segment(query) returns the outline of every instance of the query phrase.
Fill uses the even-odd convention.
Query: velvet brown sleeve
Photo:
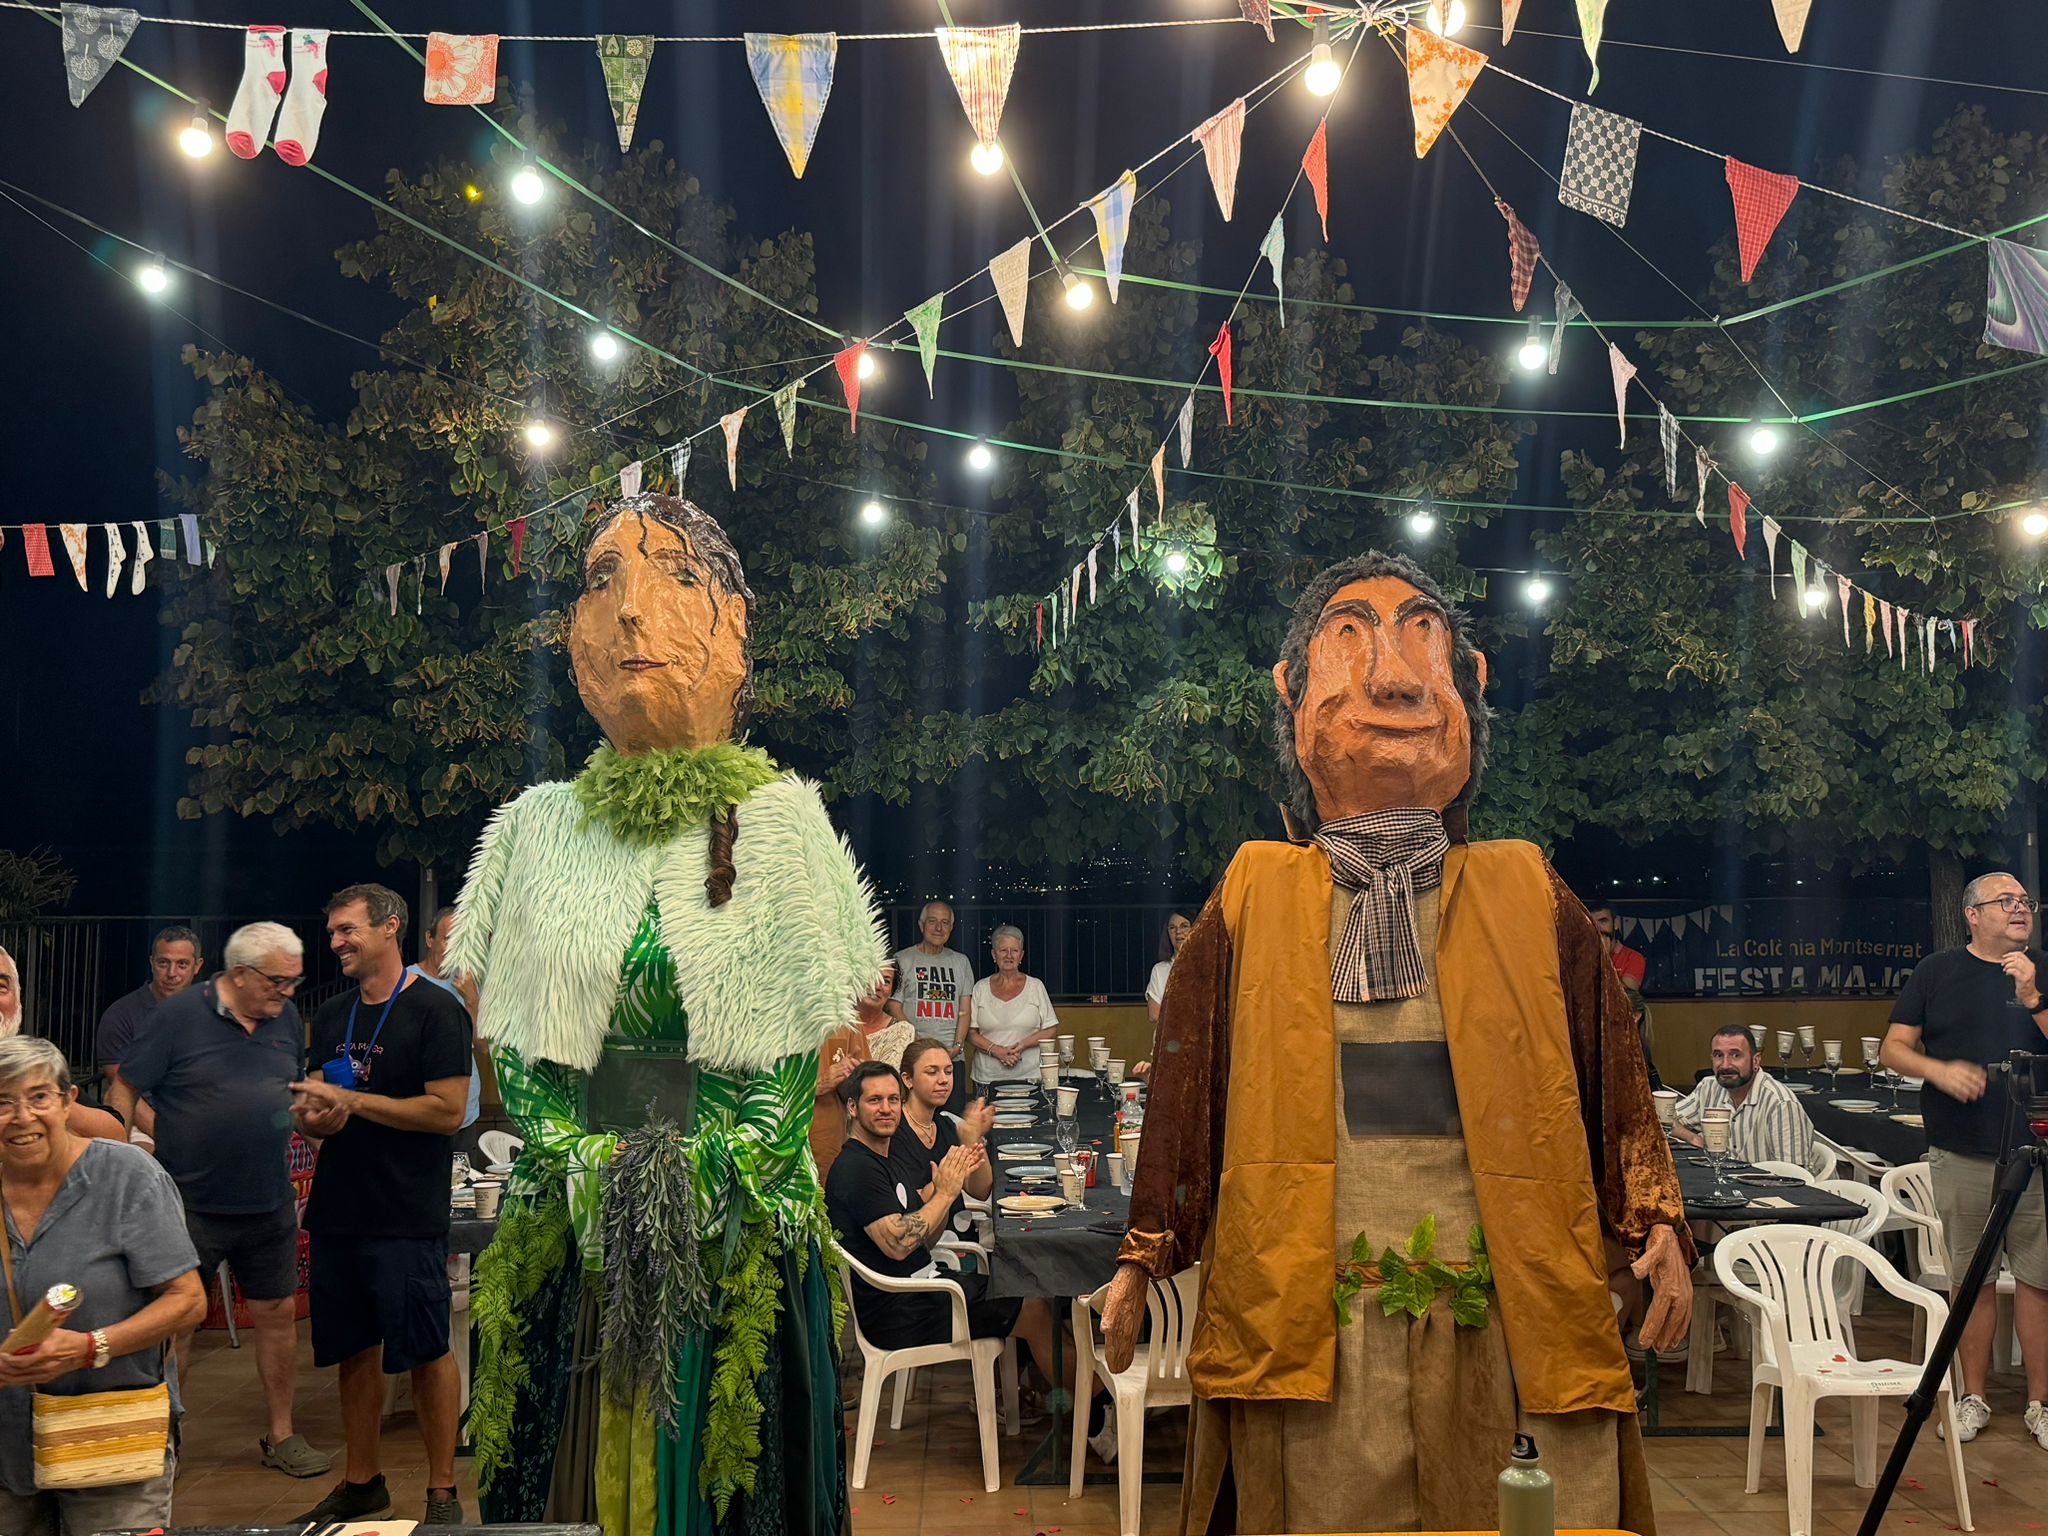
[[[1229,1069],[1229,990],[1232,965],[1231,944],[1217,895],[1212,895],[1173,962],[1155,1037],[1140,1156],[1133,1185],[1128,1225],[1118,1260],[1141,1264],[1154,1278],[1163,1279],[1197,1262],[1208,1230],[1220,1170]]]
[[[1672,1226],[1690,1264],[1696,1256],[1669,1147],[1656,1116],[1638,1032],[1619,977],[1602,951],[1599,936],[1586,909],[1552,869],[1560,967],[1591,1161],[1604,1221],[1630,1251],[1640,1251],[1652,1226]]]

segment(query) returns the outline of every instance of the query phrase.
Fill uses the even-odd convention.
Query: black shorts
[[[381,1344],[383,1371],[394,1376],[427,1364],[448,1353],[451,1292],[447,1274],[448,1238],[376,1237],[315,1233],[310,1244],[310,1324],[316,1367],[332,1366]]]
[[[288,1202],[273,1212],[252,1215],[203,1213],[186,1209],[186,1225],[198,1255],[201,1283],[210,1286],[220,1263],[227,1262],[245,1300],[256,1302],[276,1301],[294,1297],[299,1283],[297,1211],[295,1202]]]
[[[901,1349],[946,1342],[952,1337],[951,1303],[944,1295],[934,1292],[917,1294],[879,1293],[881,1306],[870,1305],[860,1318],[862,1331],[870,1342],[883,1349]],[[1023,1304],[1020,1298],[992,1299],[987,1297],[988,1276],[980,1272],[945,1276],[958,1282],[965,1296],[970,1338],[1007,1338],[1015,1329]]]

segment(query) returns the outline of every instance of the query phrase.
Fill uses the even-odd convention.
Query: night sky
[[[179,710],[140,702],[176,642],[148,598],[80,594],[57,547],[57,579],[30,582],[15,532],[0,557],[2,848],[49,844],[80,873],[75,913],[306,911],[337,884],[375,876],[369,837],[330,831],[278,839],[266,824],[176,821],[190,731]],[[801,226],[816,235],[824,318],[858,335],[879,328],[1030,231],[1008,178],[976,178],[964,163],[972,135],[929,41],[842,44],[835,86],[806,179],[792,180],[736,46],[661,46],[644,99],[637,142],[657,139],[756,235]],[[376,355],[200,281],[182,281],[169,314],[9,202],[0,202],[11,364],[0,381],[0,435],[12,484],[0,522],[152,519],[162,514],[154,472],[185,467],[174,437],[202,397],[177,355],[187,341],[241,351],[334,417],[349,408],[348,376]],[[332,252],[372,231],[365,205],[268,154],[246,164],[220,150],[196,167],[172,147],[189,109],[131,72],[116,69],[79,111],[67,104],[57,28],[35,13],[0,10],[1,178],[235,283],[360,335],[373,337],[399,313],[388,297],[339,275]],[[1961,102],[1982,102],[2002,129],[2048,128],[2044,97],[1625,47],[1627,42],[1783,58],[1767,0],[1686,6],[1615,0],[1595,104],[1766,167],[1821,176],[1844,154],[1862,165],[1861,195],[1878,199],[1886,159],[1925,146],[1935,125]],[[1277,46],[1239,25],[1024,39],[1003,133],[1040,213],[1062,213],[1265,77],[1307,38],[1284,27]],[[1503,227],[1483,189],[1447,141],[1417,165],[1403,79],[1391,54],[1370,42],[1331,114],[1331,237],[1362,303],[1506,314]],[[1929,0],[1820,0],[1799,58],[1812,63],[2034,86],[2048,46],[2048,9],[2016,0],[1959,9]],[[384,12],[400,30],[660,33],[928,29],[938,17],[924,0],[506,4],[418,0]],[[362,188],[441,153],[481,153],[489,133],[472,113],[424,105],[418,65],[387,39],[337,36],[316,163]],[[1560,208],[1539,172],[1469,113],[1453,122],[1597,318],[1688,314],[1681,296],[1592,220]],[[1200,282],[1236,288],[1265,225],[1251,189],[1291,174],[1317,105],[1296,85],[1250,119],[1237,222],[1221,224],[1198,163],[1168,188],[1177,236],[1206,241]],[[1700,297],[1730,213],[1720,171],[1711,161],[1645,140],[1628,235],[1673,281]],[[505,44],[498,68],[548,119],[601,143],[614,134],[590,47]],[[237,32],[144,24],[127,57],[219,105],[231,100],[242,57]],[[967,430],[994,430],[1011,408],[1000,370],[942,366],[937,401],[915,397],[900,366],[882,401],[889,412]],[[957,21],[1050,23],[1232,13],[1236,0],[961,0]],[[1506,66],[1578,97],[1588,74],[1569,0],[1528,0]],[[1507,80],[1482,78],[1471,100],[1543,161],[1560,162],[1568,109]],[[345,0],[307,0],[261,15],[222,0],[154,0],[143,13],[359,29],[370,24]],[[1700,867],[1682,847],[1645,858],[1592,844],[1565,855],[1566,873],[1590,885]],[[1558,451],[1612,441],[1595,423],[1565,423],[1528,446],[1518,500],[1558,503]],[[1471,565],[1529,565],[1528,519],[1510,515],[1464,546]],[[1599,408],[1613,400],[1604,368],[1582,365],[1542,387],[1543,403]],[[999,312],[991,304],[942,344],[985,351]],[[134,258],[58,217],[59,230],[128,271]],[[1953,261],[1960,297],[1981,301],[1982,262]],[[1470,331],[1506,351],[1522,338],[1504,326]],[[942,492],[963,501],[985,493],[963,473]],[[1498,22],[1497,0],[1471,0],[1475,24]],[[887,814],[862,818],[870,843],[888,839]],[[1460,40],[1488,50],[1499,36],[1476,24]],[[1531,312],[1549,310],[1542,275]]]

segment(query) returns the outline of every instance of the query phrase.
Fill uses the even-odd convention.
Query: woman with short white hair
[[[991,950],[997,972],[975,983],[969,1040],[975,1049],[972,1075],[976,1085],[1005,1080],[1038,1080],[1041,1045],[1056,1038],[1059,1023],[1042,981],[1023,972],[1024,935],[1017,927],[1003,923],[991,933]]]
[[[46,1039],[17,1036],[0,1041],[0,1254],[11,1323],[29,1314],[54,1289],[70,1290],[77,1306],[31,1350],[0,1356],[0,1530],[11,1536],[83,1536],[96,1531],[168,1527],[175,1467],[170,1432],[181,1409],[165,1365],[165,1342],[203,1318],[206,1304],[178,1193],[170,1177],[148,1154],[119,1141],[78,1137],[66,1122],[77,1095],[63,1054]],[[79,1439],[66,1457],[39,1457],[32,1427],[39,1422],[52,1441],[64,1438],[66,1406],[84,1393],[101,1397],[93,1412],[98,1429],[116,1420],[126,1429],[118,1446]]]

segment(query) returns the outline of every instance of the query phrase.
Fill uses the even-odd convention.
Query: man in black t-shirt
[[[403,898],[379,885],[358,885],[341,890],[327,905],[329,945],[355,987],[320,1008],[310,1029],[307,1077],[293,1086],[295,1121],[303,1133],[324,1138],[303,1223],[310,1234],[310,1318],[316,1366],[338,1365],[348,1464],[344,1482],[298,1521],[347,1523],[385,1518],[392,1513],[377,1437],[386,1375],[410,1371],[427,1464],[426,1524],[461,1523],[454,1475],[459,1382],[448,1346],[450,1292],[447,1271],[452,1144],[466,1108],[471,1042],[468,1014],[457,996],[408,973],[400,948],[407,912]]]
[[[2028,946],[2038,905],[2011,874],[1993,873],[1973,879],[1962,895],[1970,944],[1926,957],[1915,969],[1895,1004],[1881,1056],[1886,1067],[1925,1080],[1922,1103],[1938,1215],[1943,1223],[1952,1291],[1972,1261],[1994,1200],[1999,1158],[2031,1137],[2024,1123],[2006,1134],[2007,1080],[1986,1073],[2016,1050],[2048,1053],[2048,957]],[[2006,1232],[2002,1250],[2016,1281],[2014,1317],[2028,1382],[2027,1430],[2048,1447],[2048,1206],[2038,1176]],[[1991,1417],[1984,1394],[1996,1324],[1996,1260],[1956,1352],[1966,1393],[1955,1409],[1961,1439],[1970,1441]]]

